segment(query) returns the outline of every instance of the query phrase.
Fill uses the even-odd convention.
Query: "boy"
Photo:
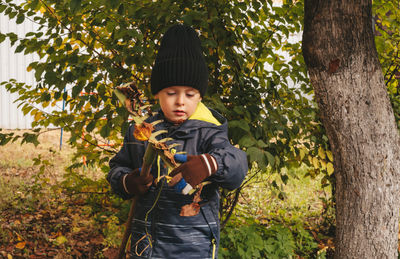
[[[151,182],[159,175],[168,175],[168,170],[159,158],[152,167],[151,175],[144,177],[140,176],[139,172],[147,142],[136,140],[133,135],[134,125],[130,127],[124,139],[124,145],[117,155],[110,161],[110,171],[107,178],[113,190],[124,199],[131,198],[135,195],[141,195],[137,203],[132,228],[130,258],[216,258],[219,244],[219,198],[218,187],[234,189],[240,186],[248,170],[246,154],[230,144],[227,134],[227,120],[217,112],[207,108],[201,101],[208,84],[208,72],[197,33],[190,27],[183,25],[173,25],[163,36],[151,75],[151,90],[159,102],[161,109],[156,116],[148,118],[147,122],[159,120],[163,121],[155,126],[155,130],[168,130],[160,138],[173,138],[167,144],[180,144],[175,147],[176,151],[187,155],[176,155],[176,159],[184,163],[169,174],[175,178],[180,176],[193,188],[206,179],[212,183],[204,186],[201,195],[202,199],[200,213],[191,217],[179,216],[182,206],[193,202],[193,195],[185,195],[180,187],[178,192],[176,186],[170,187],[163,180],[156,186]]]

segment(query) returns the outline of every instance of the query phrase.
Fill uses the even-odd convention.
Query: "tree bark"
[[[370,0],[305,0],[305,11],[303,41],[303,54],[320,111],[320,116],[327,133],[333,154],[336,182],[336,221],[335,258],[397,258],[398,250],[399,214],[399,183],[400,157],[399,153],[400,139],[393,112],[386,89],[374,42],[371,8],[372,4]]]

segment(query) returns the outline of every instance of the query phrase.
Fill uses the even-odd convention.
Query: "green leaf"
[[[44,79],[45,77],[46,82],[50,85],[54,85],[58,82],[57,73],[53,71],[46,71],[45,75]],[[38,70],[39,69],[35,70],[38,71]]]
[[[20,14],[17,16],[16,23],[19,24],[20,24],[24,22],[25,18],[26,17],[22,14]]]
[[[250,135],[246,135],[242,137],[239,141],[239,145],[244,147],[248,147],[247,148],[255,145],[256,144],[256,140],[251,136]]]
[[[113,93],[114,91],[114,93],[117,97],[123,106],[125,105],[125,102],[127,98],[126,97],[123,93],[116,88],[117,89],[114,89]]]
[[[124,14],[125,8],[124,9],[124,4],[123,3],[121,4],[120,5],[117,12],[118,12],[119,16],[120,15]]]
[[[25,45],[21,45],[23,44],[19,45],[18,45],[15,50],[15,53],[19,53],[23,51],[25,49]]]
[[[83,87],[84,87],[83,82],[80,82],[72,88],[72,97],[74,98],[78,96],[82,91]]]
[[[289,177],[285,174],[283,175],[281,175],[281,179],[284,184],[286,185],[288,181]]]
[[[265,152],[265,156],[267,157],[268,163],[269,165],[273,167],[275,163],[275,161],[274,157],[270,152],[266,151]]]
[[[260,140],[257,141],[257,146],[261,148],[267,148],[268,146],[264,141],[260,139]]]
[[[35,145],[35,146],[39,145],[38,136],[37,134],[25,133],[23,134],[23,138],[21,142],[22,144],[27,143],[31,143]]]
[[[264,154],[264,151],[259,149],[260,148],[254,147],[250,147],[246,152],[249,156],[250,157],[250,161],[254,161],[257,162],[258,166],[261,168],[265,168],[267,164],[267,162],[266,158]]]
[[[4,34],[0,33],[0,43],[2,43],[6,38],[6,36]]]
[[[94,127],[95,128],[97,120],[94,120],[90,121],[88,125],[86,127],[86,131],[89,132],[93,131]]]
[[[250,128],[248,124],[245,120],[234,120],[229,122],[229,126],[232,128],[238,128],[242,129],[247,132],[251,131],[250,130]]]
[[[81,1],[83,0],[71,0],[70,3],[70,5],[71,11],[75,13],[76,12],[80,9],[81,5]]]
[[[111,127],[109,123],[107,123],[101,128],[100,133],[100,134],[103,138],[107,138],[110,134],[111,130]]]
[[[0,13],[4,12],[4,11],[7,7],[7,5],[1,4],[0,5]]]

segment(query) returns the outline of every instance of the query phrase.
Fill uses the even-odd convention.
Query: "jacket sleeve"
[[[209,179],[217,183],[222,187],[231,190],[238,188],[242,183],[248,170],[248,165],[247,156],[245,152],[231,145],[227,136],[227,131],[220,130],[216,133],[214,132],[210,137],[206,144],[206,151],[216,159],[218,167],[217,172]]]
[[[124,199],[129,199],[133,197],[133,196],[125,192],[121,180],[122,176],[131,172],[132,170],[141,166],[141,161],[143,156],[144,142],[137,141],[133,136],[133,131],[134,127],[131,126],[125,136],[122,148],[120,150],[109,162],[110,170],[108,174],[107,179],[110,184],[112,191]]]

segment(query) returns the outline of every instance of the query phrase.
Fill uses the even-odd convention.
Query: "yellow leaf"
[[[34,117],[34,119],[35,121],[39,121],[42,117],[42,112],[37,112]]]
[[[73,233],[79,233],[81,230],[81,228],[79,227],[73,227],[72,230]]]
[[[19,242],[14,246],[19,249],[24,249],[24,248],[26,244],[26,242],[24,241],[20,242]]]
[[[7,259],[12,259],[13,258],[11,254],[7,254]]]
[[[27,72],[30,72],[32,69],[32,67],[30,66],[27,67]]]
[[[42,107],[45,108],[51,103],[47,101],[46,102],[42,102]]]
[[[23,238],[17,233],[16,232],[17,238],[18,241],[23,241]],[[18,222],[19,222],[20,225],[20,223],[19,220],[16,220],[15,223]]]
[[[318,152],[318,154],[320,158],[325,159],[326,157],[326,155],[324,149],[321,147],[319,147]]]
[[[57,245],[61,245],[67,242],[68,241],[66,237],[62,235],[61,235],[57,237],[56,240]]]
[[[327,164],[324,160],[320,160],[321,168],[323,170],[325,170],[327,166]]]
[[[310,163],[313,163],[313,159],[312,156],[308,155],[308,159]]]
[[[331,151],[326,151],[326,154],[328,158],[332,163],[333,161],[333,156]]]
[[[319,162],[317,157],[313,157],[312,161],[314,168],[318,169],[319,167]]]
[[[305,155],[306,154],[304,149],[300,149],[300,160],[304,160],[303,159]]]
[[[327,165],[327,171],[330,176],[334,171],[334,168],[332,163],[328,162]]]

